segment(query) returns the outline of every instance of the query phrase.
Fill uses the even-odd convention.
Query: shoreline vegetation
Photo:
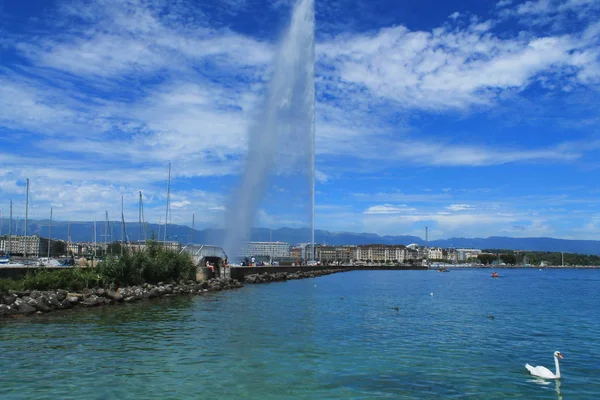
[[[42,268],[28,274],[21,279],[0,279],[0,318],[27,316],[74,308],[85,308],[133,302],[160,297],[167,297],[179,295],[201,295],[205,293],[241,288],[244,284],[231,278],[214,278],[198,282],[194,280],[197,268],[188,254],[180,254],[163,248],[155,241],[149,241],[148,248],[144,251],[133,253],[127,253],[119,259],[109,258],[90,268],[75,268],[53,271]],[[245,283],[263,283],[315,277],[344,271],[342,268],[318,271],[298,271],[294,273],[279,272],[248,275],[244,278]]]

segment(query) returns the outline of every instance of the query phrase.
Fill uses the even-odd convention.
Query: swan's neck
[[[561,377],[560,373],[560,369],[558,357],[556,356],[554,356],[555,366],[555,375],[558,379],[559,378]]]

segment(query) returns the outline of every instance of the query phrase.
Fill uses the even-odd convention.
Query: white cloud
[[[364,225],[364,230],[368,227],[377,227],[377,233],[382,234],[392,234],[395,232],[411,232],[420,236],[424,235],[424,226],[427,225],[441,237],[464,237],[467,230],[472,237],[481,236],[481,232],[488,232],[492,231],[497,232],[506,226],[511,226],[520,219],[514,215],[505,215],[493,213],[464,213],[456,214],[432,210],[431,212],[423,211],[410,214],[386,215],[368,214],[364,215],[362,221]]]
[[[320,46],[322,61],[336,67],[330,79],[338,84],[341,91],[353,89],[366,89],[375,98],[385,98],[397,102],[398,106],[429,110],[465,109],[475,106],[492,105],[504,92],[517,92],[523,90],[542,77],[557,80],[557,84],[562,85],[570,81],[578,81],[578,73],[594,75],[598,62],[590,57],[586,63],[578,63],[572,59],[576,55],[585,54],[592,41],[583,41],[582,35],[567,35],[551,37],[502,39],[489,32],[491,22],[480,24],[473,24],[462,30],[444,27],[428,32],[410,31],[402,26],[385,28],[371,35],[340,36]]]
[[[450,196],[447,194],[411,194],[398,191],[396,192],[382,192],[360,193],[352,193],[352,197],[356,200],[360,201],[381,202],[437,202],[446,201]]]
[[[600,3],[595,0],[530,0],[512,7],[501,8],[498,13],[501,18],[515,18],[517,22],[528,28],[535,27],[543,27],[546,32],[557,32],[568,31],[574,20],[580,27],[589,22],[593,22],[597,20],[596,13],[600,8]]]
[[[405,205],[397,205],[386,204],[382,205],[378,205],[369,207],[364,211],[364,214],[393,214],[410,213],[416,211],[414,208],[410,208]]]
[[[148,215],[157,219],[163,214],[166,163],[172,160],[174,178],[230,177],[240,172],[247,149],[246,133],[260,103],[274,48],[274,44],[212,25],[205,15],[190,13],[169,2],[100,0],[95,2],[64,2],[61,33],[2,39],[2,46],[11,46],[28,62],[0,68],[0,126],[12,133],[6,140],[31,143],[20,154],[0,153],[2,163],[0,192],[4,197],[22,192],[23,178],[32,177],[38,204],[52,204],[78,218],[89,219],[89,210],[107,210],[117,216],[120,195],[128,196],[127,215],[134,215],[138,189],[148,196]],[[511,163],[554,162],[571,163],[599,147],[593,142],[549,140],[537,146],[486,144],[479,129],[471,133],[480,141],[469,143],[446,139],[428,128],[415,129],[406,115],[443,113],[463,115],[493,108],[521,95],[539,82],[557,93],[600,83],[600,22],[583,19],[583,12],[599,4],[590,0],[532,1],[512,7],[510,0],[501,0],[496,6],[523,18],[535,15],[555,16],[558,10],[577,12],[578,27],[567,33],[544,32],[543,36],[525,28],[519,35],[497,34],[498,18],[484,21],[455,12],[439,27],[430,31],[415,31],[403,26],[384,27],[371,32],[351,33],[331,37],[317,44],[317,181],[330,185],[347,170],[357,175],[404,166],[490,166]],[[488,217],[465,207],[468,199],[453,199],[448,193],[431,195],[376,192],[350,195],[364,205],[356,212],[341,210],[338,223],[358,227],[353,217],[405,217],[419,223],[430,218],[445,226],[468,225],[479,216],[493,224],[513,217],[490,213]],[[212,221],[222,212],[226,185],[217,184],[212,193],[173,192],[174,220],[189,221],[192,210],[203,209],[197,220]],[[439,205],[439,209],[419,212],[409,207],[394,204],[413,201]],[[289,215],[272,220],[298,222]],[[365,209],[365,201],[380,203]]]
[[[185,207],[191,204],[191,202],[187,200],[184,200],[180,201],[176,201],[170,202],[170,206],[174,209],[177,209]]]
[[[452,211],[469,211],[473,209],[474,208],[470,205],[466,204],[453,204],[445,208],[447,208]]]
[[[584,11],[591,7],[597,7],[599,3],[595,0],[568,0],[564,1],[560,0],[530,0],[518,5],[516,8],[516,13],[522,15],[532,14],[536,15],[545,14],[554,14],[572,11],[579,12]]]
[[[330,178],[327,174],[322,171],[318,170],[316,170],[315,173],[315,180],[318,182],[323,183],[327,182]]]
[[[535,0],[533,1],[527,1],[521,4],[515,9],[518,14],[541,14],[546,13],[552,10],[553,8],[550,0]]]

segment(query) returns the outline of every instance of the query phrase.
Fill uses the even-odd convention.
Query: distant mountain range
[[[485,238],[454,238],[429,241],[429,245],[445,248],[464,248],[520,250],[562,252],[600,255],[600,241],[590,240],[572,240],[540,237],[528,238],[496,237],[496,236]],[[337,245],[386,244],[402,244],[407,245],[413,243],[424,245],[426,241],[419,237],[406,235],[394,236],[382,236],[370,233],[334,232],[323,230],[315,230],[315,241],[320,244]],[[175,240],[185,244],[189,242],[208,244],[217,244],[222,243],[224,231],[219,229],[194,230],[186,226],[171,224],[167,228],[168,240]],[[271,230],[266,228],[254,228],[251,233],[251,241],[282,241],[292,244],[310,242],[310,230],[306,228],[280,228]],[[94,222],[73,222],[53,221],[51,237],[67,240],[67,230],[70,229],[71,241],[93,241]],[[28,222],[28,233],[47,237],[49,220],[34,220]],[[110,221],[106,241],[121,240],[122,230],[121,223],[117,221]],[[132,242],[144,237],[138,223],[126,223],[127,235]],[[105,239],[105,224],[102,220],[96,224],[96,240],[102,243]],[[148,235],[161,233],[162,239],[164,226],[156,224],[147,224]],[[3,219],[1,235],[8,234],[8,219]],[[19,221],[18,233],[22,235],[24,231],[23,220]],[[13,234],[15,234],[15,221],[13,221]]]

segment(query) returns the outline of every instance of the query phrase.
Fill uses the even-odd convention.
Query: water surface
[[[439,271],[354,271],[313,279],[249,286],[239,290],[197,297],[181,297],[92,310],[72,311],[0,323],[0,399],[183,399],[202,398],[295,399],[450,398],[495,399],[585,399],[600,398],[600,331],[599,270],[499,270],[501,277],[493,280],[488,269]],[[561,363],[563,378],[560,382],[536,380],[529,376],[523,365],[527,362],[554,369],[552,354],[557,349],[566,357]]]

